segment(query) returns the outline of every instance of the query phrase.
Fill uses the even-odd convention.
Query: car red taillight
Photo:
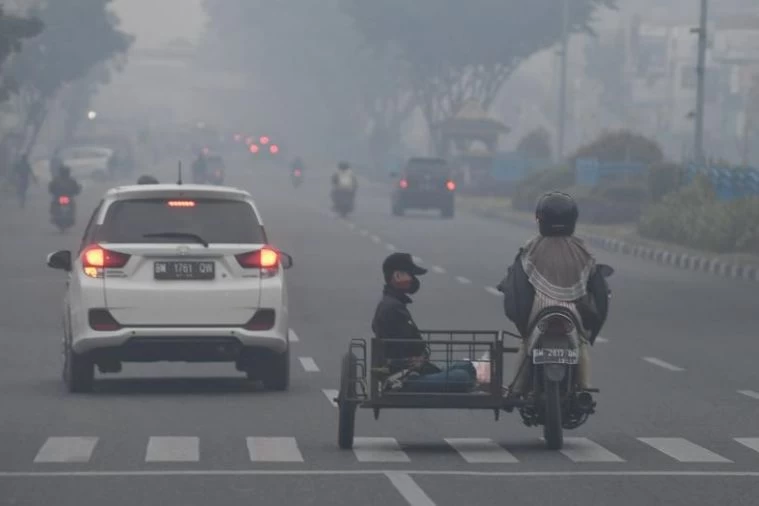
[[[449,191],[453,191],[456,189],[456,185],[454,181],[449,180],[449,181],[446,182],[446,187]]]
[[[399,183],[399,187],[402,189],[407,189],[409,185],[408,181],[405,179],[401,179]]]
[[[90,309],[88,313],[88,321],[91,328],[97,331],[115,331],[121,329],[121,325],[115,320],[108,310],[104,309]]]
[[[280,262],[280,253],[269,247],[265,247],[258,250],[234,255],[240,266],[246,269],[259,269],[264,272],[272,274],[277,272]]]
[[[125,266],[131,257],[131,255],[117,252],[105,249],[98,245],[93,245],[84,249],[81,255],[84,273],[88,276],[93,278],[102,277],[102,270],[109,268],[121,268]]]
[[[251,319],[243,326],[247,330],[252,330],[256,331],[269,330],[274,327],[275,319],[275,311],[272,309],[259,309]]]

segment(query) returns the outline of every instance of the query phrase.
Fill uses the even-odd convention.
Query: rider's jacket
[[[372,330],[377,339],[406,339],[414,342],[404,343],[388,343],[385,347],[385,359],[398,359],[422,356],[426,351],[426,345],[407,307],[412,301],[408,296],[389,285],[385,285],[382,298],[377,306],[372,323]]]
[[[48,189],[52,196],[56,198],[63,195],[74,196],[78,195],[81,190],[81,186],[76,181],[76,180],[70,177],[66,177],[58,176],[49,183]]]
[[[595,341],[608,315],[608,285],[605,278],[596,267],[595,261],[579,239],[572,237],[538,237],[527,243],[519,252],[499,286],[504,295],[504,313],[516,326],[523,339],[528,336],[537,315],[544,309],[554,306],[564,307],[576,315],[587,332],[582,332],[591,344]]]
[[[332,179],[332,183],[333,189],[351,191],[355,191],[357,187],[357,182],[355,176],[351,170],[345,171],[338,171],[333,174]]]

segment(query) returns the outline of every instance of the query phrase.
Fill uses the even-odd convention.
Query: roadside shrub
[[[594,158],[602,162],[626,162],[650,164],[658,163],[663,160],[663,153],[661,148],[656,142],[641,135],[625,130],[605,132],[598,138],[592,142],[579,148],[571,157],[572,165],[579,158]]]
[[[650,197],[652,202],[656,203],[660,202],[663,197],[679,189],[683,183],[684,175],[684,168],[677,164],[666,162],[655,163],[650,166],[648,172],[648,185]]]
[[[539,159],[551,159],[552,150],[550,134],[546,129],[539,127],[526,134],[519,142],[516,148],[517,152],[527,157]]]
[[[517,210],[526,211],[533,211],[538,198],[545,192],[556,190],[563,190],[573,185],[575,180],[574,171],[565,167],[561,167],[534,172],[515,186],[512,198],[512,207]]]

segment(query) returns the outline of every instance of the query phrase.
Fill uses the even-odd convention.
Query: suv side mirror
[[[290,255],[286,253],[280,252],[281,258],[281,264],[284,270],[285,269],[290,269],[293,265],[293,259]]]
[[[55,252],[48,255],[47,260],[47,266],[54,269],[61,270],[68,272],[72,271],[72,255],[71,251],[67,250],[60,250]]]

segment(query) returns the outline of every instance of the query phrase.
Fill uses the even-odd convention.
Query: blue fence
[[[552,164],[551,159],[529,158],[514,152],[499,152],[494,155],[491,167],[491,176],[495,181],[504,183],[519,182],[528,176],[531,171],[549,168]]]
[[[731,200],[742,197],[759,196],[759,170],[753,168],[739,169],[733,169],[714,167],[707,168],[691,165],[686,168],[685,175],[686,183],[690,182],[699,174],[705,174],[710,180],[715,189],[718,199],[723,200]]]
[[[575,165],[575,170],[576,184],[579,186],[594,186],[598,185],[600,181],[609,179],[616,180],[624,180],[629,177],[634,176],[639,176],[647,170],[647,165],[638,163],[619,162],[611,163],[602,163],[595,159],[588,158],[586,159],[577,159]]]

